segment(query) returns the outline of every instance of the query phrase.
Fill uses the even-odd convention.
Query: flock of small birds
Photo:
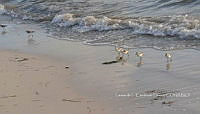
[[[29,37],[33,38],[33,33],[36,31],[31,30],[27,30],[25,31],[29,36]],[[6,27],[9,25],[4,24],[0,24],[0,26],[2,29],[2,33],[5,33],[6,31]]]
[[[115,50],[118,54],[117,58],[121,58],[116,60],[122,60],[123,59],[125,55],[129,56],[129,49],[123,49],[125,48],[115,46]],[[172,54],[170,53],[165,53],[165,57],[167,60],[167,64],[166,67],[168,71],[170,68],[170,64],[172,61]],[[138,68],[139,67],[143,64],[142,59],[144,56],[144,52],[141,52],[139,51],[135,53],[136,57],[139,57],[140,58],[140,62],[138,63],[137,64]]]
[[[115,46],[115,50],[118,54],[117,58],[116,59],[117,61],[116,62],[120,61],[124,60],[122,61],[128,61],[124,59],[124,56],[127,56],[127,60],[129,56],[129,49],[127,49],[120,47]],[[171,68],[170,67],[170,62],[172,62],[172,54],[168,53],[166,53],[165,56],[167,60],[168,65],[167,63],[167,69]],[[144,52],[136,52],[135,55],[140,58],[140,62],[138,63],[140,67],[141,64],[143,64],[142,59],[144,55]],[[33,33],[36,31],[30,30],[26,30],[25,32],[27,33],[29,38],[30,38],[29,40],[33,38]],[[2,33],[6,33],[6,29],[7,25],[3,24],[0,24],[0,26],[2,29]]]

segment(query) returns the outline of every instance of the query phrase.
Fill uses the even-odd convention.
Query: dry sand
[[[0,51],[0,91],[0,114],[112,114],[105,109],[105,104],[103,108],[103,106],[96,103],[95,99],[86,98],[77,94],[71,89],[70,85],[66,83],[69,78],[71,68],[65,68],[67,64],[59,62],[49,59],[45,57],[29,55],[22,53],[18,53],[11,51]]]

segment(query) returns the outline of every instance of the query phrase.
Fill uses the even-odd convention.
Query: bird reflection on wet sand
[[[5,35],[7,32],[8,31],[3,31],[2,30],[1,35]]]
[[[166,70],[170,70],[171,68],[171,63],[167,63],[166,66]]]
[[[142,59],[141,57],[139,62],[137,62],[137,67],[141,67],[144,63],[142,60]]]
[[[31,38],[32,39],[28,39],[27,42],[28,45],[37,45],[40,44],[35,41],[37,40],[35,40]]]

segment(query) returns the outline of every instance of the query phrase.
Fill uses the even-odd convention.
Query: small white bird
[[[121,51],[122,55],[126,55],[129,56],[129,49],[122,49]]]
[[[166,53],[165,56],[167,58],[167,62],[170,62],[168,61],[172,62],[172,54],[168,53]]]
[[[8,26],[4,24],[0,24],[0,27],[4,30],[1,32],[6,32],[6,27]]]
[[[144,53],[142,52],[136,52],[135,56],[136,55],[138,57],[143,57],[144,55]]]
[[[115,51],[120,52],[122,51],[122,48],[118,47],[115,47]]]
[[[28,34],[36,32],[31,30],[26,30],[26,31]]]
[[[140,60],[137,64],[137,67],[139,67],[145,63],[142,61],[143,55],[144,57],[144,52],[136,52],[135,55],[140,58]]]
[[[0,27],[4,28],[8,26],[7,25],[1,24],[0,23]]]
[[[129,50],[122,49],[121,51],[124,55],[125,54],[129,55]]]
[[[33,33],[36,31],[30,30],[26,30],[26,34],[27,33],[29,38],[33,38]]]

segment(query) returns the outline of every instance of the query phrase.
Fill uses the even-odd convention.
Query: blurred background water
[[[11,15],[12,17],[21,18],[25,20],[30,20],[38,22],[44,25],[48,32],[57,37],[55,38],[62,40],[69,40],[82,41],[87,44],[96,45],[115,44],[118,42],[123,40],[124,44],[130,48],[141,47],[148,47],[163,50],[185,49],[186,48],[200,49],[200,21],[199,17],[200,5],[200,1],[196,0],[119,0],[50,0],[1,0],[0,13],[6,15]]]

